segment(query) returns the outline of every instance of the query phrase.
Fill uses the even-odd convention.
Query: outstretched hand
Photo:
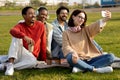
[[[111,12],[107,10],[105,10],[106,14],[105,12],[105,16],[103,20],[105,22],[109,20],[110,18],[111,20]]]

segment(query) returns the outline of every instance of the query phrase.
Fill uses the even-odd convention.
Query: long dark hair
[[[84,22],[81,26],[82,29],[86,24],[87,18],[87,13],[86,15],[85,11],[77,9],[73,11],[68,21],[68,26],[70,27],[74,27],[75,25],[72,17],[73,15],[76,16],[80,13],[84,13],[85,15],[85,16]]]

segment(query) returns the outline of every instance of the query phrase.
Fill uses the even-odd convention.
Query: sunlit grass
[[[51,68],[49,69],[42,69],[44,70],[38,69],[29,69],[21,70],[19,71],[15,70],[14,76],[4,76],[4,72],[2,71],[0,71],[0,80],[118,80],[120,79],[119,74],[120,74],[120,70],[119,69],[115,69],[113,73],[104,74],[92,73],[91,72],[83,73],[80,72],[75,74],[71,73],[71,70],[67,68]],[[120,13],[113,13],[112,18],[107,24],[103,31],[95,37],[95,40],[100,44],[104,51],[109,52],[113,52],[115,55],[120,57],[120,35],[119,37],[120,31]],[[18,15],[16,16],[0,16],[0,54],[7,54],[11,40],[11,35],[9,34],[9,30],[15,25],[16,25],[17,22],[22,19],[22,17]],[[88,20],[87,25],[88,25],[93,22],[101,18],[101,17],[100,13],[87,13],[88,15]],[[51,14],[49,19],[48,22],[52,22],[53,19],[55,19],[56,14]]]

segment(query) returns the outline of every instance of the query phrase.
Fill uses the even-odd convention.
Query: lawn
[[[62,68],[56,67],[58,68],[42,69],[28,69],[17,71],[16,69],[15,72],[13,76],[4,76],[4,71],[0,71],[0,80],[120,80],[120,75],[119,77],[120,71],[120,69],[115,69],[113,73],[103,74],[87,72],[88,73],[81,73],[81,72],[73,74],[69,68]],[[120,57],[120,35],[119,37],[120,31],[120,13],[115,12],[117,13],[112,13],[112,19],[109,21],[108,22],[106,26],[102,32],[103,33],[98,34],[95,38],[96,41],[100,44],[104,51],[109,52],[111,52],[115,54],[115,55]],[[20,19],[21,21],[22,17],[18,15],[13,15],[15,16],[0,16],[0,53],[1,55],[9,53],[8,52],[9,47],[11,40],[11,34],[10,36],[9,31]],[[88,25],[93,22],[101,18],[101,17],[100,13],[87,13],[88,15],[88,20],[87,25]],[[50,23],[55,17],[55,15],[52,14],[49,21]]]

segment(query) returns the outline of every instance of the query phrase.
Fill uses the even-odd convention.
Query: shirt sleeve
[[[60,27],[54,27],[53,30],[53,39],[60,45],[58,46],[62,46],[62,31],[58,28]]]
[[[90,37],[93,37],[97,34],[101,32],[106,24],[106,22],[104,22],[101,20],[103,19],[99,20],[93,23],[92,24],[87,26],[86,29]]]
[[[10,34],[15,37],[18,38],[22,38],[26,35],[21,31],[21,29],[22,28],[19,24],[17,25],[10,30]]]
[[[106,25],[105,21],[104,23],[102,19],[100,19],[100,27],[102,28]]]

